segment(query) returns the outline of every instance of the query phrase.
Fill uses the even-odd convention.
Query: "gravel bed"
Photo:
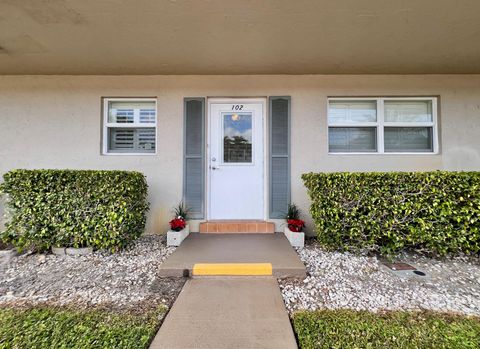
[[[1,267],[0,276],[0,306],[46,304],[63,306],[71,304],[88,307],[95,306],[110,306],[114,308],[122,308],[135,307],[140,304],[151,303],[169,305],[173,302],[184,283],[183,278],[158,278],[159,265],[173,252],[175,248],[167,247],[164,242],[164,237],[156,235],[141,236],[130,248],[117,253],[95,252],[91,255],[81,256],[56,256],[52,254],[24,254],[13,257]]]
[[[446,312],[455,312],[480,316],[480,262],[478,258],[459,257],[442,260],[432,259],[417,255],[404,254],[396,261],[410,262],[420,270],[427,272],[429,277],[425,279],[413,278],[401,278],[385,270],[377,258],[336,252],[327,252],[314,243],[297,250],[302,261],[306,264],[308,276],[305,280],[278,280],[288,311],[345,308],[377,312],[384,310],[432,310]]]

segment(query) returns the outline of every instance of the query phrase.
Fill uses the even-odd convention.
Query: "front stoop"
[[[191,233],[182,243],[160,266],[159,275],[163,277],[175,277],[187,274],[192,275],[195,264],[233,264],[236,269],[239,263],[256,264],[269,263],[272,267],[272,275],[281,278],[289,277],[298,278],[303,278],[307,275],[305,266],[283,233],[267,234],[211,234]]]
[[[227,220],[223,221],[209,221],[200,223],[200,233],[275,233],[275,225],[273,222],[261,221],[237,220],[239,221],[231,220]]]
[[[183,288],[152,343],[150,349],[166,348],[170,349],[181,348],[255,348],[292,349],[297,347],[295,338],[277,281],[274,277],[201,277],[188,280]]]

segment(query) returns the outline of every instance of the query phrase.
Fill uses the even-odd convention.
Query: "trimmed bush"
[[[0,348],[34,348],[38,349],[45,348],[105,348],[120,349],[147,348],[157,331],[166,309],[162,308],[147,311],[143,310],[141,314],[125,312],[115,312],[107,310],[94,310],[82,311],[58,308],[46,308],[18,309],[0,309]]]
[[[480,172],[437,172],[348,173],[309,173],[302,176],[312,202],[310,212],[313,218],[319,242],[326,248],[354,251],[359,250],[377,251],[383,254],[392,255],[403,249],[413,249],[438,255],[461,252],[471,254],[480,253]]]
[[[342,310],[323,310],[312,312],[300,312],[293,315],[293,324],[300,348],[336,348],[340,349],[357,348],[406,349],[427,348],[472,349],[480,347],[480,319],[475,317],[458,316],[428,312],[409,312],[399,311],[382,314],[375,314],[364,311]]]
[[[82,247],[89,246],[99,249],[116,250],[125,246],[143,233],[148,209],[146,180],[143,174],[136,172],[116,171],[52,170],[14,170],[5,174],[0,189],[7,196],[6,204],[7,216],[6,229],[0,236],[2,240],[21,248],[47,249],[53,246]]]

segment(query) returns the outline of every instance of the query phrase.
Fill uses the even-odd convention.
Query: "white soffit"
[[[300,74],[467,74],[480,73],[480,0],[415,0],[395,1],[373,0],[249,0],[189,0],[155,1],[151,0],[121,1],[75,0],[0,0],[0,74]]]

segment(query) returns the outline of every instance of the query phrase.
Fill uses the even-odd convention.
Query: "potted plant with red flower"
[[[304,247],[304,242],[305,236],[302,231],[305,226],[305,222],[301,219],[301,212],[299,208],[294,204],[289,204],[287,212],[285,218],[287,222],[287,226],[285,228],[284,233],[287,238],[293,247]]]
[[[172,231],[178,232],[182,230],[187,226],[186,222],[183,218],[179,218],[177,217],[170,221],[169,223]]]
[[[179,246],[184,239],[189,235],[189,226],[187,223],[189,210],[186,205],[181,201],[174,209],[174,218],[169,222],[170,226],[170,229],[167,233],[167,246]]]

